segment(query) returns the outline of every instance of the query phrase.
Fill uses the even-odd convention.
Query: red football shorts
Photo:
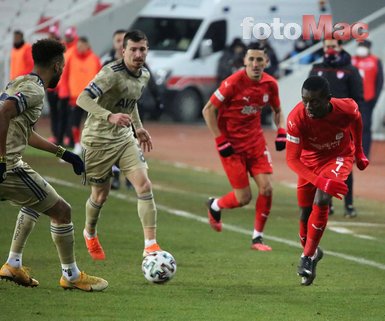
[[[271,156],[266,146],[263,154],[258,153],[254,150],[237,153],[225,158],[220,156],[223,167],[231,185],[235,189],[241,189],[246,188],[249,184],[249,175],[253,177],[259,174],[272,174],[273,171],[271,159]]]
[[[333,179],[337,179],[343,181],[347,179],[352,170],[353,166],[353,157],[337,157],[326,162],[321,165],[316,165],[308,168],[316,174],[323,177]],[[309,182],[299,177],[297,185],[297,195],[298,203],[299,207],[311,207],[313,203],[316,191],[317,188]]]

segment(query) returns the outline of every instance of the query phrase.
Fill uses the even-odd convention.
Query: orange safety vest
[[[11,52],[10,71],[10,79],[12,80],[18,76],[30,73],[33,69],[34,64],[32,56],[32,46],[26,42],[24,45],[19,48],[13,48]]]
[[[76,100],[79,95],[86,87],[99,71],[101,67],[100,58],[89,49],[85,54],[80,55],[75,48],[71,53],[68,58],[66,62],[66,67],[65,67],[67,75],[63,76],[67,76],[70,101],[71,106],[76,104]]]

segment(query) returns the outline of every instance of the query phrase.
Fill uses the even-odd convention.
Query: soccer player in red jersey
[[[345,181],[352,170],[354,158],[359,169],[363,170],[370,164],[362,149],[362,119],[356,102],[349,98],[331,98],[329,83],[325,78],[317,76],[310,76],[304,83],[302,89],[302,101],[298,103],[290,113],[287,119],[287,164],[298,175],[297,196],[300,209],[299,235],[303,250],[298,269],[298,275],[302,277],[301,285],[311,285],[316,275],[316,264],[322,259],[323,253],[318,246],[328,221],[329,203],[333,196],[341,199],[348,191]]]
[[[252,249],[269,252],[271,248],[263,243],[263,230],[271,209],[272,197],[272,167],[270,154],[267,148],[261,125],[261,111],[264,106],[270,105],[274,113],[274,122],[278,129],[278,133],[276,141],[276,150],[284,150],[286,142],[286,131],[284,127],[284,117],[280,107],[277,81],[264,72],[268,59],[264,47],[257,43],[252,43],[247,49],[244,61],[245,67],[224,80],[208,101],[203,110],[203,116],[209,129],[214,136],[222,164],[233,190],[227,194],[217,199],[211,198],[207,201],[209,222],[212,228],[218,232],[222,231],[221,210],[244,206],[250,202],[252,198],[248,174],[252,177],[258,186],[259,192],[256,203],[256,207],[254,229],[252,237]]]

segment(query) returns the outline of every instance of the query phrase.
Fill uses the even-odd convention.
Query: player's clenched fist
[[[234,154],[234,150],[230,142],[228,142],[226,138],[222,135],[220,136],[215,138],[216,143],[218,152],[219,152],[222,157],[228,157]]]
[[[358,169],[363,170],[369,165],[369,161],[365,155],[362,151],[358,151],[360,152],[356,152],[355,156],[356,160],[356,164],[358,168]]]
[[[341,195],[346,195],[348,191],[348,187],[347,186],[344,182],[323,177],[319,176],[316,180],[315,182],[315,186],[319,189],[330,195],[331,195],[339,199],[343,199]]]
[[[275,146],[277,151],[281,151],[285,149],[286,145],[286,130],[283,128],[278,128],[277,135],[275,142]]]

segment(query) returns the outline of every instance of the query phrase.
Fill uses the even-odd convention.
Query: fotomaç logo
[[[347,41],[345,40],[355,39],[360,42],[367,38],[369,36],[368,25],[362,22],[358,22],[351,25],[347,23],[340,22],[333,25],[332,19],[332,15],[322,15],[321,14],[317,25],[315,15],[303,15],[302,20],[302,26],[296,23],[282,23],[280,18],[273,18],[273,22],[269,24],[264,22],[254,23],[254,19],[251,17],[245,17],[240,25],[243,31],[243,39],[249,40],[253,37],[259,40],[268,38],[271,36],[276,40],[284,39],[295,40],[301,37],[305,40],[310,40],[333,39]]]

